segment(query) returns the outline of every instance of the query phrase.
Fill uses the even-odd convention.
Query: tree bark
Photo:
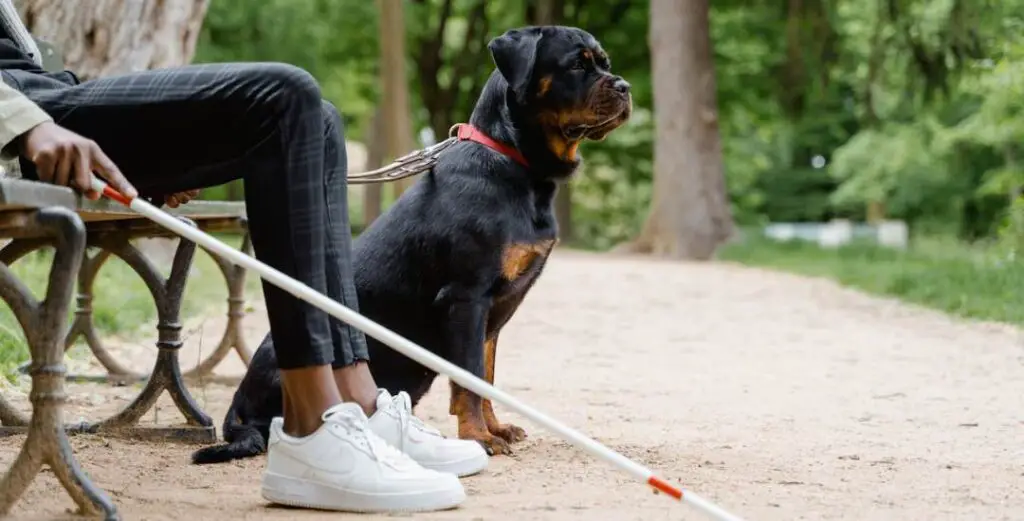
[[[647,218],[640,234],[634,241],[620,246],[617,251],[652,254],[677,259],[707,260],[713,257],[717,247],[731,236],[734,226],[726,189],[718,121],[715,75],[709,29],[709,0],[651,0],[649,41],[651,50],[655,130],[653,198]]]
[[[23,21],[34,36],[52,43],[63,55],[66,67],[83,79],[87,79],[136,71],[184,65],[192,60],[209,0],[18,0],[16,3]]]
[[[386,139],[381,105],[375,109],[371,120],[370,131],[367,141],[367,159],[365,167],[367,171],[382,167],[384,163]],[[363,225],[364,229],[382,214],[382,184],[378,183],[364,184],[363,193]]]
[[[406,154],[414,149],[408,78],[406,68],[405,29],[402,0],[377,0],[380,14],[380,39],[382,94],[381,105],[386,137],[385,155],[389,161]],[[414,181],[415,176],[392,183],[395,200]]]

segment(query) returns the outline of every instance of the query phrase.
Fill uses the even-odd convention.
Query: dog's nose
[[[612,85],[613,89],[623,94],[629,93],[631,85],[627,81],[620,77],[615,79]]]

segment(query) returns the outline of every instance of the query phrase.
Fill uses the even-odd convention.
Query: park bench
[[[207,376],[231,350],[236,350],[247,365],[252,354],[242,340],[241,327],[245,271],[213,255],[228,285],[228,325],[218,348],[188,373],[182,375],[177,354],[182,344],[180,316],[183,293],[197,244],[179,239],[168,277],[131,241],[142,238],[172,237],[167,230],[108,200],[89,201],[70,189],[17,178],[1,178],[0,183],[0,239],[11,239],[0,251],[0,297],[10,306],[25,334],[32,360],[25,369],[31,377],[31,417],[27,417],[0,394],[0,436],[28,433],[20,453],[0,483],[0,516],[7,514],[44,464],[48,463],[83,513],[118,519],[116,508],[106,493],[92,483],[76,461],[66,437],[68,433],[98,433],[108,436],[210,443],[217,439],[213,420],[201,410],[185,386],[185,378]],[[91,306],[93,284],[101,267],[112,255],[121,259],[140,276],[151,293],[157,309],[157,361],[149,375],[137,374],[121,364],[105,349],[93,326]],[[62,407],[65,400],[65,350],[83,336],[93,354],[108,373],[98,378],[116,382],[145,381],[144,387],[130,404],[108,419],[63,425]],[[250,249],[243,203],[193,201],[169,212],[205,231],[246,233],[241,249]],[[44,298],[37,300],[9,267],[32,252],[51,245],[55,249]],[[165,389],[187,421],[185,425],[168,427],[142,427],[137,421],[152,408]],[[44,65],[49,70],[62,69],[62,61],[51,47],[40,41]],[[70,328],[66,322],[76,281],[78,289],[76,312]]]

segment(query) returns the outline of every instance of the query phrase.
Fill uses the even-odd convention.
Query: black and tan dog
[[[372,319],[492,383],[499,334],[539,276],[558,238],[552,203],[557,184],[571,177],[581,162],[577,149],[583,139],[599,140],[624,123],[632,112],[629,83],[610,72],[609,58],[593,36],[578,28],[546,26],[514,29],[491,41],[489,47],[497,68],[486,83],[468,124],[459,129],[460,141],[446,150],[431,172],[425,174],[354,242],[353,257],[360,312]],[[228,445],[204,448],[193,456],[196,463],[223,461],[263,453],[271,418],[281,414],[281,389],[269,334],[260,346],[234,398],[223,428]],[[479,440],[491,454],[509,453],[511,444],[527,436],[520,427],[499,423],[488,401],[453,384],[449,412],[458,417],[459,438]],[[391,393],[407,391],[415,404],[427,392],[437,374],[368,337],[373,378]]]

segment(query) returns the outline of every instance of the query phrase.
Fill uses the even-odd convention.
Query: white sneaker
[[[274,503],[290,506],[354,512],[416,512],[454,508],[464,501],[467,494],[456,476],[423,468],[410,458],[385,442],[370,429],[366,416],[356,403],[342,403],[323,413],[324,424],[312,434],[303,438],[296,438],[283,433],[283,419],[275,418],[271,424],[266,468],[262,485],[262,497]]]
[[[411,398],[404,391],[393,397],[386,390],[380,389],[377,399],[377,410],[369,419],[370,428],[379,436],[393,446],[406,454],[424,468],[454,474],[461,477],[481,472],[488,465],[488,457],[484,448],[477,441],[446,438],[436,429],[426,424],[412,414]]]

